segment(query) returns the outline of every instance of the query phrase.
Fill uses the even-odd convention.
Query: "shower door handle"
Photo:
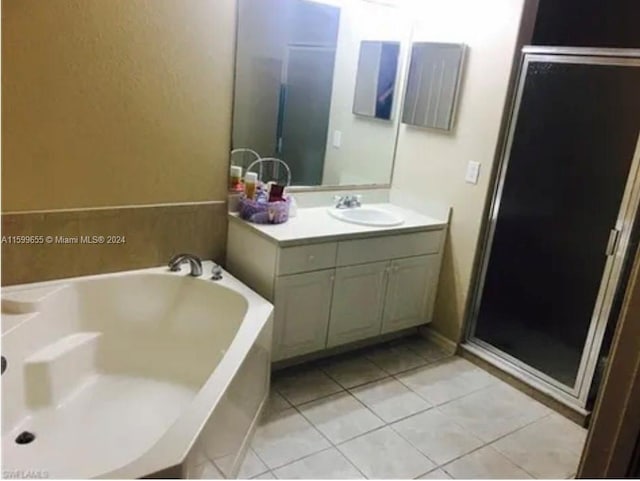
[[[614,255],[617,247],[620,234],[620,231],[616,229],[611,229],[605,253],[608,257]]]

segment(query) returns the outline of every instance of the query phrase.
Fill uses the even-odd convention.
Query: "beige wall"
[[[2,0],[2,211],[16,211],[192,201],[222,200],[225,196],[230,130],[235,28],[235,0]]]
[[[489,190],[490,173],[493,166],[516,46],[525,0],[415,0],[416,19],[413,41],[461,42],[469,46],[455,128],[450,134],[401,125],[400,129],[391,196],[392,201],[432,214],[442,215],[449,206],[453,208],[449,237],[446,248],[435,311],[433,327],[448,338],[458,340],[461,332],[484,210]],[[476,186],[464,182],[464,178],[467,162],[474,160],[482,163],[479,182]]]
[[[223,261],[226,238],[226,192],[231,122],[236,14],[236,0],[2,0],[2,230],[3,236],[122,236],[127,242],[115,245],[2,244],[2,284],[10,284],[160,265],[180,250]]]
[[[404,9],[389,5],[360,0],[333,0],[329,2],[341,8],[340,25],[335,63],[331,105],[324,169],[323,185],[374,184],[389,184],[391,176],[402,97],[402,92],[411,32],[411,20]],[[362,40],[395,41],[401,43],[392,117],[389,121],[353,115],[353,105],[360,46]],[[333,147],[333,133],[337,130],[341,132],[341,147]]]

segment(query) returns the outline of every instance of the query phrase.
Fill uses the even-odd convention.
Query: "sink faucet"
[[[181,253],[173,256],[168,262],[168,266],[171,271],[175,272],[180,270],[180,266],[185,262],[189,262],[191,271],[190,272],[191,276],[197,277],[202,275],[202,262],[200,258],[194,255],[185,253]]]
[[[335,209],[342,209],[360,207],[361,205],[360,198],[361,200],[361,195],[348,194],[343,196],[334,196],[334,200],[336,201]]]

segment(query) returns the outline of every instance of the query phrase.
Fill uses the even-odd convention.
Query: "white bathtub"
[[[235,476],[268,393],[271,351],[272,305],[224,271],[222,281],[209,280],[212,263],[205,261],[201,278],[187,277],[188,266],[176,273],[160,268],[2,288],[2,355],[7,359],[7,369],[2,375],[2,477],[97,478],[198,477],[209,459],[216,465],[222,478]],[[25,430],[37,436],[30,444],[17,444],[15,438]]]

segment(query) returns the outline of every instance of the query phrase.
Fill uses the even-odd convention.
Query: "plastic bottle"
[[[233,164],[230,168],[229,184],[230,190],[236,191],[241,190],[242,166],[234,166]]]
[[[244,179],[245,187],[245,193],[248,199],[254,200],[256,192],[257,182],[258,182],[257,173],[253,172],[247,172]]]

